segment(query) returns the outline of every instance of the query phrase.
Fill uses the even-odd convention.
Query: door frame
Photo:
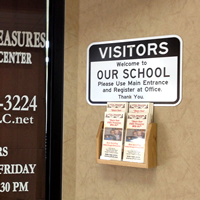
[[[65,0],[49,0],[49,56],[48,73],[47,110],[47,160],[46,183],[46,200],[62,200],[62,163],[63,126],[63,92],[64,70],[64,29],[65,7]]]

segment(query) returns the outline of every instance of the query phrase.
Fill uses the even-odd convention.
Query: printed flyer
[[[103,133],[102,152],[100,159],[115,160],[121,160],[122,158],[122,146],[124,127],[125,113],[123,112],[105,112],[104,127]]]
[[[146,113],[148,114],[149,113],[150,118],[150,122],[153,122],[153,103],[129,103],[129,113],[142,114],[146,114]]]
[[[128,110],[128,103],[126,102],[108,102],[107,105],[107,111],[110,112],[127,112]]]
[[[145,142],[147,127],[149,123],[149,114],[140,114],[128,113],[127,125],[126,130],[125,141],[124,150],[123,161],[136,162],[140,163],[144,163]]]

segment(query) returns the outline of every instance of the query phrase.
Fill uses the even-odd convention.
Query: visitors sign
[[[164,36],[145,38],[114,41],[92,43],[88,48],[87,55],[87,89],[86,96],[87,102],[91,105],[105,105],[108,101],[129,102],[153,102],[155,106],[176,106],[181,102],[182,94],[182,41],[180,37],[176,35],[171,35],[167,36]]]

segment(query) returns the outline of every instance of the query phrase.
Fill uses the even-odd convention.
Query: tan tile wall
[[[65,75],[64,126],[63,188],[63,200],[153,200],[199,200],[200,186],[200,122],[199,106],[200,98],[200,55],[200,1],[196,0],[106,0],[79,0],[79,6],[77,1],[66,0],[66,20]],[[95,163],[95,138],[99,123],[103,118],[105,107],[91,106],[86,102],[86,51],[89,44],[94,42],[166,35],[172,34],[176,34],[183,38],[183,94],[182,101],[177,107],[156,107],[154,119],[158,124],[158,167],[148,170],[113,166],[99,165]]]
[[[78,0],[66,0],[65,21],[65,55],[64,86],[64,109],[63,130],[64,134],[63,135],[63,199],[71,200],[75,199],[76,167],[76,145],[77,115],[76,117],[77,109],[77,84],[78,78],[77,80],[78,74],[78,30],[79,26],[78,22],[79,10],[79,5]]]

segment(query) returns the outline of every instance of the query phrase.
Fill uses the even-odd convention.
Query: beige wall
[[[200,98],[200,64],[200,1],[196,0],[78,0],[66,0],[65,75],[64,124],[64,139],[63,143],[64,147],[63,164],[63,200],[121,200],[125,199],[130,200],[200,200],[200,195],[200,116],[199,112],[200,108],[199,102]],[[90,106],[86,101],[86,50],[89,44],[93,42],[143,37],[167,35],[178,34],[183,40],[183,94],[182,101],[177,107],[155,107],[155,113],[154,118],[158,126],[158,167],[151,169],[142,169],[123,167],[101,165],[95,164],[95,139],[99,123],[103,118],[105,107]]]

